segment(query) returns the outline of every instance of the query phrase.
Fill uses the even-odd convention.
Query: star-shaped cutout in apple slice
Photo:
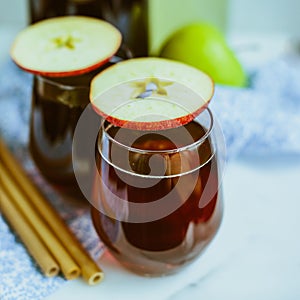
[[[158,96],[167,96],[167,92],[166,87],[172,85],[173,83],[172,81],[168,81],[160,80],[157,78],[148,78],[145,80],[141,81],[132,83],[132,85],[135,89],[132,95],[133,98],[144,98],[157,95]]]
[[[77,45],[76,44],[82,41],[81,40],[81,39],[75,37],[71,35],[67,35],[69,36],[61,36],[53,38],[54,47],[58,48],[62,48],[64,47],[68,49],[75,49]]]

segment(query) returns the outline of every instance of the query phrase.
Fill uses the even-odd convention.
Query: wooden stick
[[[43,220],[30,204],[28,200],[18,185],[13,179],[11,175],[6,168],[0,165],[1,182],[5,191],[8,195],[13,204],[19,209],[22,214],[30,224],[34,227],[36,232],[41,240],[42,240],[58,263],[60,267],[62,272],[67,279],[74,279],[80,275],[80,270],[76,263],[59,241]]]
[[[58,265],[49,251],[38,236],[34,230],[20,212],[13,204],[13,201],[5,190],[0,186],[0,203],[1,211],[12,227],[17,233],[31,255],[39,266],[43,273],[48,277],[52,277],[57,275],[60,270]]]
[[[104,276],[103,272],[100,267],[96,264],[66,225],[58,214],[37,188],[31,181],[28,176],[20,166],[20,165],[9,151],[0,139],[0,157],[15,179],[22,189],[23,193],[27,195],[31,203],[44,219],[80,267],[81,269],[83,278],[91,285],[97,284],[103,280]]]

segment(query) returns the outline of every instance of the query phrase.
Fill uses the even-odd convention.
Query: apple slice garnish
[[[208,75],[197,69],[182,63],[166,59],[149,57],[145,58],[136,58],[121,62],[106,69],[92,79],[90,93],[90,100],[95,110],[108,121],[116,126],[140,130],[160,130],[177,127],[189,123],[206,108],[213,95],[214,89],[214,83]]]
[[[64,16],[49,19],[38,22],[21,31],[17,36],[11,48],[11,56],[13,60],[20,68],[31,73],[51,77],[62,77],[80,75],[96,69],[108,61],[117,51],[121,44],[121,34],[118,29],[106,22],[95,18],[79,16]]]

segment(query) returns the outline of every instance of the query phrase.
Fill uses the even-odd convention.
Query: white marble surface
[[[300,221],[300,193],[299,189],[300,175],[300,156],[282,156],[280,157],[251,157],[235,159],[228,162],[223,184],[225,208],[223,222],[219,232],[212,244],[200,259],[181,273],[163,278],[145,278],[137,276],[126,271],[107,254],[101,258],[100,263],[104,270],[106,277],[102,283],[93,287],[87,286],[82,280],[77,280],[66,283],[63,287],[47,298],[47,300],[112,299],[116,300],[139,299],[173,299],[177,300],[186,299],[282,299],[293,300],[300,299],[300,241],[299,237]],[[6,59],[9,46],[18,28],[0,26],[0,63]],[[259,57],[258,53],[252,53],[252,58]]]
[[[72,299],[76,300],[87,299],[91,300],[102,299],[130,300],[137,299],[169,299],[173,300],[194,299],[278,299],[295,300],[300,298],[300,241],[298,232],[300,227],[300,193],[299,189],[300,175],[300,156],[280,157],[252,157],[236,159],[228,162],[223,184],[224,189],[225,211],[223,222],[219,233],[204,255],[190,267],[178,274],[162,278],[145,278],[137,276],[126,271],[107,254],[100,261],[106,275],[105,280],[97,286],[89,287],[80,280],[69,282],[46,300]]]

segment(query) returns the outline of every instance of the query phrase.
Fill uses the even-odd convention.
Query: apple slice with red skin
[[[107,22],[95,18],[79,16],[62,16],[41,21],[29,26],[20,32],[13,43],[10,53],[13,60],[19,67],[28,72],[44,76],[53,77],[63,77],[80,75],[96,69],[110,60],[110,59],[117,51],[121,44],[121,33],[113,26]]]
[[[91,83],[90,96],[91,103],[96,111],[108,121],[116,126],[140,130],[160,130],[178,127],[190,122],[206,108],[214,92],[214,83],[208,75],[197,69],[186,64],[162,58],[147,57],[130,59],[119,63],[106,69],[94,77]]]

